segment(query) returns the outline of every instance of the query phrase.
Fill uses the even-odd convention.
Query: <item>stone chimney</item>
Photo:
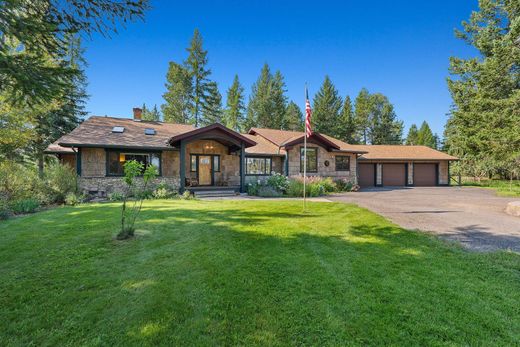
[[[142,109],[140,108],[133,108],[133,112],[134,120],[141,120],[142,118]]]

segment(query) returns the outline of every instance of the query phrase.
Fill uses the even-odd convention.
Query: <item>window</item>
[[[143,164],[145,168],[151,165],[156,166],[160,175],[161,169],[161,157],[159,153],[128,153],[113,151],[108,151],[107,175],[112,176],[121,176],[125,173],[123,168],[126,161],[134,160]]]
[[[305,171],[312,173],[316,173],[318,168],[317,161],[317,150],[319,150],[315,147],[307,147],[307,170]],[[303,172],[304,158],[304,149],[302,146],[300,149],[300,172]]]
[[[246,157],[246,175],[271,175],[272,162],[271,158],[267,157]]]
[[[192,172],[196,172],[197,170],[197,155],[190,155],[190,171]]]
[[[213,155],[213,171],[216,172],[220,172],[220,157],[219,155],[215,155],[214,157]]]
[[[112,132],[115,133],[123,133],[125,129],[124,127],[119,126],[115,126],[112,128]]]
[[[156,130],[152,128],[146,128],[144,132],[146,136],[147,135],[154,135],[156,134]]]
[[[348,156],[337,156],[335,157],[336,167],[336,171],[350,171],[350,157]]]

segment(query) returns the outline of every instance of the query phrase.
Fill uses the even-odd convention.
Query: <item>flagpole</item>
[[[307,150],[307,127],[305,122],[304,127],[304,159],[303,180],[303,210],[305,213],[306,209],[306,178]],[[307,84],[305,84],[305,93],[306,103],[307,101],[308,95]]]

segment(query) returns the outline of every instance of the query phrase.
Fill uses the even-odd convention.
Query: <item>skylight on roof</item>
[[[154,135],[156,134],[156,130],[152,128],[146,128],[144,132],[146,136],[147,135]]]
[[[112,128],[112,132],[115,133],[123,133],[125,129],[124,127],[120,126],[115,126]]]

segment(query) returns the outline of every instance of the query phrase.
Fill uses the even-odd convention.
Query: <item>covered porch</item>
[[[232,189],[245,193],[245,148],[256,145],[256,142],[238,133],[219,124],[213,124],[208,126],[175,136],[169,140],[169,144],[179,149],[180,153],[179,160],[180,191],[184,192],[187,188],[191,191],[206,189]]]

